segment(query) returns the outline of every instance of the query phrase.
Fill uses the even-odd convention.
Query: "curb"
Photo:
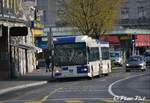
[[[49,82],[46,81],[41,81],[43,82],[38,82],[27,84],[25,84],[17,86],[11,87],[4,89],[0,90],[0,95],[1,95],[8,92],[21,89],[32,87],[46,84]]]

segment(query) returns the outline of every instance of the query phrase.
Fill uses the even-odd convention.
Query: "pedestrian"
[[[51,65],[52,63],[52,59],[51,61],[52,57],[50,56],[45,58],[46,68],[46,72],[50,71],[48,72],[50,72]]]
[[[39,68],[39,64],[37,63],[39,63],[37,59],[36,61],[36,67],[37,71]]]

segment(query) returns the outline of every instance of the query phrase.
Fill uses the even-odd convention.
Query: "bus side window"
[[[102,60],[108,60],[110,58],[109,53],[109,48],[105,47],[103,47],[101,48],[102,54]]]
[[[90,49],[91,48],[87,47],[87,52],[88,56],[86,57],[88,57],[88,61],[90,61]]]
[[[100,59],[99,56],[99,48],[95,47],[91,47],[90,49],[89,47],[89,61],[96,61]]]

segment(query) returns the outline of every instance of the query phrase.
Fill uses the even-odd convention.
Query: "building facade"
[[[120,13],[119,17],[119,21],[118,25],[121,26],[130,28],[134,28],[149,29],[150,27],[150,5],[150,0],[123,0],[123,3],[119,13]],[[42,7],[44,10],[44,15],[43,20],[45,24],[50,25],[60,25],[61,23],[61,16],[66,14],[64,7],[64,6],[67,1],[68,0],[37,0],[37,5]]]
[[[127,27],[130,28],[134,28],[139,29],[137,28],[144,29],[150,29],[150,21],[149,23],[150,19],[150,0],[124,0],[123,4],[121,8],[120,13],[119,26]]]
[[[63,25],[63,21],[62,23],[61,18],[64,14],[65,16],[65,4],[67,0],[37,0],[37,5],[41,7],[43,10],[43,16],[42,20],[45,25],[56,26],[58,26]]]
[[[0,0],[0,42],[0,76],[1,74],[0,79],[7,78],[18,77],[32,71],[35,67],[35,61],[33,60],[34,56],[34,52],[31,51],[34,50],[33,45],[33,40],[32,33],[30,29],[29,21],[30,21],[25,14],[26,11],[23,6],[24,5],[24,1],[22,0]]]

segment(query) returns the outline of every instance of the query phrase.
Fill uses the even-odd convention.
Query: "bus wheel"
[[[99,64],[99,75],[98,76],[99,78],[102,77],[101,70],[101,66]]]
[[[89,77],[91,81],[94,77],[93,72],[93,66],[91,66],[91,77]]]
[[[108,76],[109,74],[110,73],[105,73],[104,76]]]
[[[99,73],[98,77],[100,78],[102,75]]]
[[[126,72],[130,72],[130,70],[128,69],[126,69]]]
[[[93,77],[89,77],[88,80],[93,80]]]

